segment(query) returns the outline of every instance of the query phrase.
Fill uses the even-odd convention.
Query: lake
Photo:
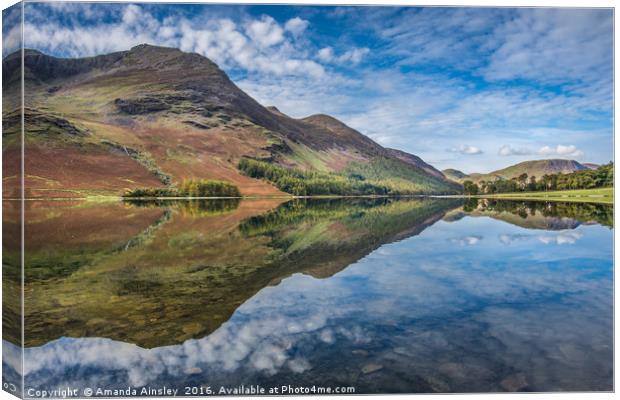
[[[63,387],[117,389],[113,394],[140,395],[143,387],[150,390],[179,389],[178,395],[205,394],[206,387],[217,393],[221,387],[337,387],[358,393],[539,391],[613,391],[613,206],[592,204],[419,198],[411,199],[366,199],[276,199],[90,203],[63,201],[26,201],[25,312],[24,370],[26,395]],[[3,380],[18,385],[21,380],[19,269],[19,203],[4,201],[4,313]]]

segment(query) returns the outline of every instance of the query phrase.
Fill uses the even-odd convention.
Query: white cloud
[[[247,35],[256,43],[261,47],[270,47],[280,43],[284,40],[284,31],[272,17],[268,16],[264,16],[259,20],[252,21],[247,25],[246,30]]]
[[[324,47],[326,48],[321,48],[318,52],[318,56],[321,61],[328,62],[332,60],[334,56],[332,47]]]
[[[2,47],[3,57],[5,57],[9,54],[19,49],[21,44],[21,2],[2,11]]]
[[[284,27],[286,31],[290,31],[293,35],[298,36],[306,30],[309,25],[309,21],[296,17],[294,18],[290,19],[286,22]]]
[[[362,13],[355,16],[357,21],[364,19],[359,25],[373,29],[386,40],[388,54],[400,58],[400,62],[406,65],[416,65],[438,63],[459,70],[469,70],[489,81],[521,79],[553,84],[582,82],[586,88],[605,81],[605,96],[611,98],[611,90],[613,46],[613,13],[610,9],[528,8],[514,9],[486,8],[431,8],[413,9],[403,11],[397,9],[386,15],[366,15]]]
[[[459,146],[448,149],[449,152],[459,153],[465,155],[476,155],[481,154],[484,152],[482,150],[475,146],[467,145],[461,145]]]
[[[125,9],[123,13],[122,19],[123,23],[128,24],[133,24],[135,21],[139,19],[142,11],[140,7],[136,5],[133,4],[129,4]]]
[[[320,49],[317,53],[318,59],[326,63],[330,62],[342,64],[351,64],[355,65],[360,63],[366,55],[370,53],[370,49],[365,47],[361,48],[354,48],[345,52],[338,56],[334,52],[333,48],[328,46]]]
[[[327,74],[322,78],[325,84],[317,85],[315,79],[310,76],[303,77],[297,76],[264,76],[257,78],[246,78],[236,82],[239,87],[262,104],[267,105],[275,105],[285,114],[298,118],[318,113],[333,115],[349,123],[349,119],[340,113],[350,105],[351,100],[347,93],[350,83],[332,74]]]
[[[515,17],[498,26],[494,31],[493,40],[496,45],[490,58],[490,62],[484,73],[486,78],[492,80],[517,78],[556,83],[576,80],[591,82],[601,79],[611,79],[612,36],[610,34],[614,16],[608,10],[582,9],[557,9],[525,9],[517,11]]]
[[[504,145],[499,148],[498,154],[504,156],[525,155],[529,155],[533,153],[532,151],[526,148],[513,148],[512,146],[508,145]]]
[[[62,25],[51,18],[47,19],[33,11],[30,19],[25,25],[26,47],[35,48],[45,52],[74,57],[81,57],[125,50],[139,44],[145,43],[179,48],[184,51],[199,53],[211,59],[224,69],[238,68],[260,74],[283,76],[290,75],[309,76],[315,78],[324,77],[325,71],[321,65],[307,56],[304,49],[296,47],[292,40],[284,35],[285,29],[299,33],[308,26],[307,21],[294,18],[290,20],[282,27],[276,20],[269,16],[263,16],[257,19],[249,19],[242,23],[224,17],[214,16],[192,19],[172,15],[160,21],[151,14],[148,9],[138,5],[131,4],[126,6],[114,8],[118,13],[116,22],[102,23],[99,19],[96,23],[86,24],[78,18],[73,24]]]
[[[576,146],[572,145],[563,145],[559,144],[554,148],[548,146],[544,146],[539,149],[538,155],[549,156],[574,157],[580,157],[584,155],[583,151],[579,150]]]
[[[363,48],[357,48],[349,50],[344,53],[339,57],[338,56],[338,61],[342,63],[349,62],[353,64],[357,64],[361,62],[365,55],[367,55],[371,50],[365,47]]]

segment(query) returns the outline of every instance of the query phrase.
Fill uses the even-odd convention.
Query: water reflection
[[[468,215],[485,216],[503,220],[516,225],[532,229],[556,230],[561,229],[573,229],[583,223],[589,224],[596,223],[613,228],[613,206],[605,204],[591,203],[563,202],[522,201],[512,200],[480,199],[470,199],[464,202],[462,211]],[[460,214],[456,213],[456,218]]]
[[[612,254],[611,207],[578,209],[571,205],[526,204],[522,202],[463,204],[458,200],[426,200],[361,199],[353,200],[258,201],[245,201],[224,209],[170,204],[161,207],[109,206],[112,226],[135,220],[133,227],[109,236],[100,224],[90,240],[75,237],[78,243],[54,246],[34,240],[29,257],[35,261],[58,252],[74,257],[87,252],[89,259],[71,270],[51,268],[44,279],[27,281],[25,375],[33,386],[44,387],[61,381],[84,387],[95,378],[101,387],[157,386],[265,384],[356,386],[358,392],[418,392],[612,390]],[[82,215],[71,206],[33,222],[39,230]],[[18,367],[21,356],[14,346],[5,343],[5,377]]]
[[[225,201],[146,203],[136,207],[130,204],[42,209],[29,212],[32,219],[26,228],[27,250],[26,346],[37,346],[63,336],[78,337],[101,336],[149,347],[180,343],[191,338],[202,337],[214,331],[244,302],[265,286],[272,285],[295,273],[301,272],[317,277],[329,277],[385,243],[414,235],[443,216],[446,210],[458,206],[458,201],[359,199],[345,202],[336,200],[297,200],[279,206],[279,200],[236,202]],[[51,243],[44,238],[62,225],[64,234]],[[83,232],[71,233],[77,227]]]
[[[192,199],[188,200],[180,199],[162,199],[144,200],[127,198],[123,202],[139,208],[171,208],[182,209],[184,212],[200,216],[205,216],[232,211],[238,208],[241,200],[237,198],[229,199]]]

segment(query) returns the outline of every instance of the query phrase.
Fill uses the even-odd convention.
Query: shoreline
[[[103,198],[73,197],[39,198],[31,198],[22,200],[27,202],[48,201],[60,202],[65,201],[76,201],[88,203],[103,203],[139,201],[145,202],[154,201],[171,201],[180,200],[184,201],[201,200],[274,200],[278,199],[285,200],[308,199],[380,199],[384,198],[397,199],[430,198],[439,199],[480,199],[511,200],[566,203],[585,203],[614,205],[614,199],[602,196],[598,197],[556,197],[499,196],[495,195],[458,196],[418,195],[416,196],[270,196],[224,197],[146,197],[134,198],[116,197],[112,196]],[[16,202],[23,199],[1,199],[3,201]]]
[[[237,199],[242,200],[265,199],[327,199],[350,198],[444,198],[462,198],[462,195],[428,195],[421,194],[417,195],[328,195],[306,196],[284,195],[264,196],[258,195],[227,197],[157,197],[132,197],[99,195],[80,197],[59,197],[41,198],[37,197],[31,198],[2,198],[3,201],[89,201],[95,202],[98,201],[129,201],[133,200],[142,201],[165,200],[230,200]]]
[[[510,200],[567,202],[578,203],[614,204],[613,188],[600,188],[598,189],[570,190],[547,192],[528,192],[469,195],[445,194],[447,195],[431,194],[389,195],[353,195],[349,196],[335,195],[304,196],[284,195],[264,196],[258,195],[227,197],[208,196],[204,197],[127,197],[115,195],[86,195],[82,197],[52,197],[48,198],[32,197],[22,199],[18,198],[3,198],[2,201],[77,201],[93,203],[102,202],[159,201],[168,201],[181,200],[185,201],[198,200],[253,200],[276,199],[288,200],[301,199],[350,199],[363,198],[374,199],[389,198],[400,199],[423,198],[452,199],[487,199]]]

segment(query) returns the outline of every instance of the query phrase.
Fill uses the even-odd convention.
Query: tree
[[[527,173],[523,173],[517,177],[517,180],[519,184],[519,186],[522,191],[525,190],[526,185],[527,181],[528,175]]]
[[[464,192],[464,194],[469,195],[477,195],[479,191],[479,189],[477,185],[473,182],[469,180],[467,180],[463,182]]]
[[[552,183],[551,176],[548,174],[544,174],[541,181],[543,189],[546,191],[550,189],[551,181]]]

